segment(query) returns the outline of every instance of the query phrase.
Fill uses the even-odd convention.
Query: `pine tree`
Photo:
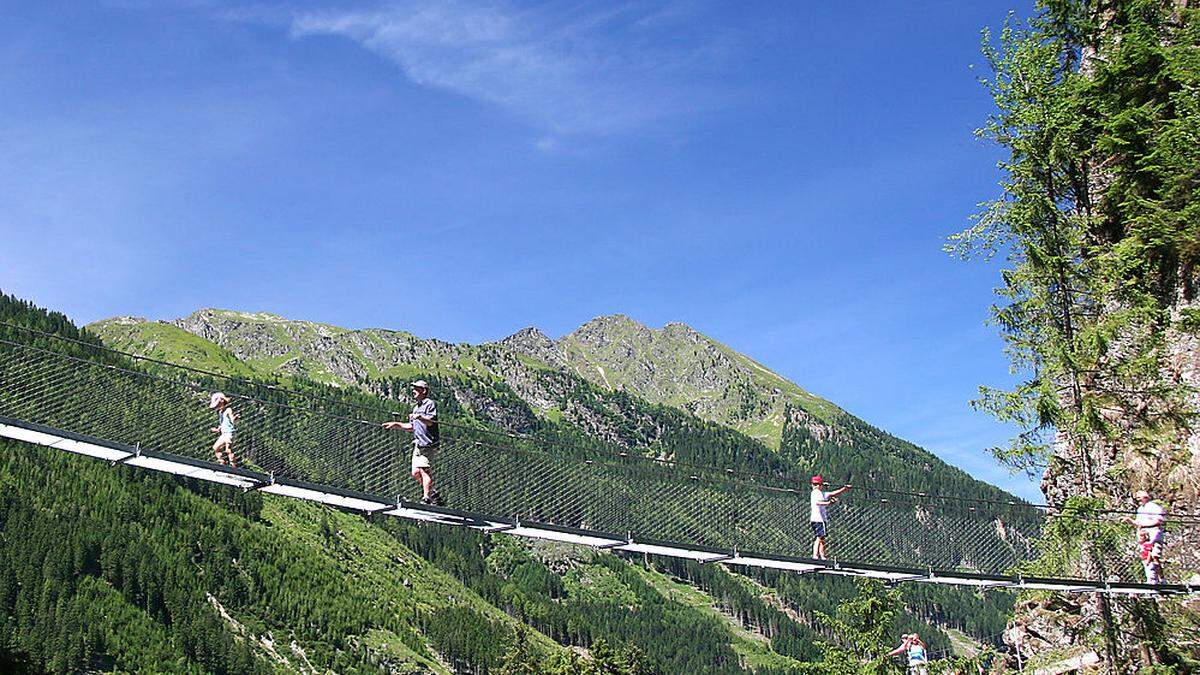
[[[884,588],[878,581],[862,580],[858,584],[858,595],[841,603],[833,616],[823,613],[819,615],[821,623],[836,638],[822,643],[821,670],[830,675],[878,675],[901,672],[884,655],[894,647],[894,623],[900,607],[898,590]]]

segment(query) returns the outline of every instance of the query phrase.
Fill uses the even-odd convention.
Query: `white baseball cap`
[[[428,390],[429,386],[427,382],[423,380],[418,380],[411,383],[412,388],[418,388],[424,390]]]
[[[211,409],[216,409],[221,402],[229,403],[229,398],[224,393],[216,392],[210,396],[209,407]]]

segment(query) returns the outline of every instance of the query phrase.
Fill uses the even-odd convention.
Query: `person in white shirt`
[[[1139,505],[1135,515],[1124,520],[1137,527],[1138,550],[1146,575],[1147,583],[1154,584],[1160,583],[1161,558],[1164,535],[1163,525],[1165,520],[1165,511],[1161,505],[1152,500],[1148,492],[1139,489],[1134,496]]]
[[[232,409],[229,397],[221,392],[216,392],[210,395],[209,409],[214,410],[218,413],[218,419],[217,426],[212,427],[210,431],[219,435],[212,447],[218,463],[236,467],[236,460],[232,446],[234,438],[237,416]]]
[[[822,476],[818,475],[811,478],[812,489],[810,496],[810,526],[815,537],[813,545],[812,555],[814,559],[826,559],[827,507],[837,501],[837,497],[851,489],[852,485],[845,485],[837,490],[828,492],[824,491],[824,484]]]

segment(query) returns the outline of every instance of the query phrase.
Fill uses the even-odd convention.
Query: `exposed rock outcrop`
[[[524,354],[555,368],[562,369],[570,368],[564,355],[555,342],[538,328],[530,326],[522,329],[497,343],[506,349],[520,354]]]

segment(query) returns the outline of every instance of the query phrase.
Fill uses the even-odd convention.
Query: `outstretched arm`
[[[385,429],[392,430],[399,429],[409,431],[413,429],[411,423],[396,421],[383,423],[381,426]]]
[[[848,491],[853,487],[848,484],[828,494],[829,497],[836,497],[841,495]]]

